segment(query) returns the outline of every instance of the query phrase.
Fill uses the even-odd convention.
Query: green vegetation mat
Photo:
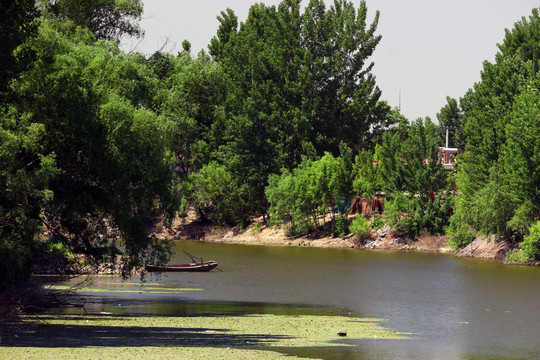
[[[4,333],[0,349],[0,358],[5,359],[38,358],[42,359],[85,358],[100,359],[120,357],[127,359],[188,358],[203,359],[207,358],[222,359],[239,358],[248,359],[271,359],[283,357],[272,348],[346,346],[333,341],[340,339],[404,339],[411,338],[406,334],[389,331],[380,326],[381,320],[339,316],[289,315],[268,315],[230,316],[156,317],[134,317],[93,315],[45,316],[26,317],[10,331]]]

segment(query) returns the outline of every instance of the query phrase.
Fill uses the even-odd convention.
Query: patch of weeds
[[[261,233],[263,229],[263,225],[261,223],[257,223],[253,226],[252,231],[252,235],[260,234]]]

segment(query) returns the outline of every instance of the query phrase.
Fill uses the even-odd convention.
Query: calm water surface
[[[148,284],[168,288],[195,288],[199,291],[182,291],[175,293],[115,293],[91,294],[96,302],[93,311],[170,314],[175,315],[205,313],[290,313],[347,314],[385,319],[382,325],[390,329],[414,334],[412,340],[347,340],[343,342],[356,346],[320,349],[282,349],[285,353],[309,357],[333,359],[540,359],[540,268],[515,266],[503,266],[494,262],[462,259],[451,256],[431,254],[374,252],[346,249],[326,249],[291,247],[274,247],[178,242],[171,263],[184,263],[189,261],[182,250],[210,259],[219,261],[222,272],[198,273],[170,273],[159,276],[151,275],[147,278]],[[116,279],[98,278],[94,283],[94,287],[119,286]]]

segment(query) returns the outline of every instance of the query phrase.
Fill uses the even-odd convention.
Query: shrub
[[[70,252],[69,248],[64,244],[60,242],[49,242],[48,244],[47,242],[48,252],[53,254],[56,255],[66,256],[71,253]]]
[[[540,256],[540,221],[538,221],[529,228],[529,235],[524,236],[524,239],[520,245],[521,248],[526,261],[538,260]]]
[[[285,230],[285,235],[288,237],[294,238],[306,235],[315,230],[313,223],[308,220],[304,220],[304,221],[295,222],[291,222],[286,225]]]
[[[195,206],[209,219],[218,225],[235,225],[244,221],[246,217],[246,213],[244,208],[245,200],[245,188],[226,167],[215,162],[211,162],[203,167],[199,173],[191,175],[190,179],[193,185],[193,191],[192,196]]]
[[[507,224],[510,229],[520,234],[526,235],[529,234],[529,228],[533,222],[534,216],[534,206],[530,200],[525,200],[517,209],[513,217]]]
[[[257,223],[253,226],[252,233],[253,235],[260,234],[262,232],[263,228],[262,224],[261,223]]]
[[[526,256],[522,250],[520,249],[513,249],[506,254],[505,260],[509,262],[514,262],[519,264],[523,264],[527,262],[528,260]]]
[[[378,230],[384,226],[384,219],[379,215],[374,215],[371,219],[371,228],[374,230]]]
[[[388,225],[392,227],[398,236],[403,236],[405,239],[412,240],[421,233],[424,227],[423,220],[423,205],[420,198],[410,198],[398,192],[394,194],[394,199],[386,204],[385,215]]]
[[[450,228],[451,234],[450,238],[447,244],[455,249],[460,249],[468,245],[474,240],[475,236],[468,225],[464,223],[459,224],[461,225],[455,225]]]
[[[342,237],[346,236],[349,232],[349,221],[347,217],[348,216],[339,216],[333,226],[333,232],[334,236]]]
[[[361,239],[369,238],[371,235],[371,231],[370,229],[368,220],[364,217],[360,215],[357,215],[352,221],[350,226],[349,228],[351,232]]]

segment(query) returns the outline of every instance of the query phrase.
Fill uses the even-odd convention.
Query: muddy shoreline
[[[348,248],[381,251],[407,251],[454,254],[459,257],[466,257],[496,260],[504,263],[506,253],[517,246],[504,239],[497,240],[496,236],[480,236],[466,247],[458,251],[447,245],[449,235],[437,236],[423,234],[414,241],[408,241],[397,236],[386,226],[374,232],[369,239],[358,239],[354,234],[349,234],[344,237],[333,237],[318,233],[296,238],[291,238],[286,236],[283,228],[266,226],[261,220],[255,221],[243,230],[237,227],[217,229],[208,224],[201,223],[197,221],[183,222],[179,220],[174,223],[170,231],[158,235],[178,240],[238,244],[277,246],[306,246],[326,248]]]

